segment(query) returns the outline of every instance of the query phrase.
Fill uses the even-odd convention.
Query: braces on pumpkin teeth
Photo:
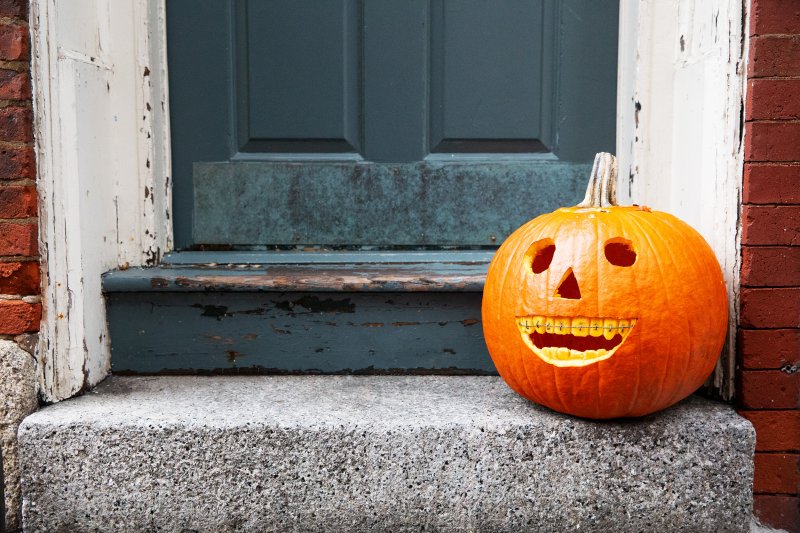
[[[590,335],[596,337],[603,336],[609,340],[618,334],[625,335],[636,323],[636,319],[612,319],[577,317],[576,318],[562,317],[525,316],[516,318],[520,331],[529,334],[536,333],[570,334],[577,336],[585,336]]]

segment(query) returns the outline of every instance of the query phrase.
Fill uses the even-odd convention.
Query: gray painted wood
[[[425,265],[431,263],[447,263],[455,265],[488,265],[494,254],[494,250],[407,251],[330,251],[313,249],[304,251],[233,251],[215,252],[195,251],[171,252],[162,257],[162,265],[173,266],[193,266],[202,265],[209,266],[230,264],[235,265],[264,265],[287,264],[303,265],[326,264],[402,264]]]
[[[542,136],[542,114],[551,112],[551,102],[543,102],[541,97],[552,92],[544,89],[543,83],[551,78],[543,76],[543,70],[553,70],[552,46],[548,46],[546,56],[543,43],[545,36],[552,38],[552,31],[545,32],[544,27],[552,28],[553,20],[545,20],[544,2],[462,0],[456,1],[433,0],[431,4],[431,65],[430,72],[431,128],[430,152],[505,151],[503,144],[512,141],[529,141],[520,145],[524,151],[549,151],[546,146],[552,146],[552,138]]]
[[[261,265],[249,267],[244,266],[216,267],[211,266],[138,268],[113,271],[103,275],[103,291],[110,292],[278,292],[285,291],[308,292],[479,292],[483,290],[488,267],[488,262],[474,263],[405,263],[391,264],[383,263],[285,264]]]
[[[254,245],[260,244],[380,245],[498,245],[515,229],[538,214],[581,201],[591,165],[554,162],[484,162],[462,163],[432,162],[404,165],[368,163],[295,163],[273,162],[199,163],[195,164],[195,206],[194,243]]]
[[[496,154],[530,153],[548,149],[563,162],[588,162],[596,151],[613,151],[616,85],[617,3],[584,0],[494,1],[490,13],[457,16],[472,29],[441,34],[437,28],[448,28],[448,17],[438,18],[441,9],[458,9],[459,2],[413,0],[406,2],[340,0],[321,7],[339,14],[334,25],[330,14],[291,24],[311,3],[281,3],[285,20],[280,28],[268,20],[256,21],[234,1],[199,4],[189,0],[171,0],[167,3],[175,209],[175,238],[178,249],[199,243],[238,244],[324,243],[327,237],[316,230],[320,219],[334,226],[346,215],[345,228],[370,226],[382,200],[367,207],[365,220],[351,202],[330,202],[316,192],[340,188],[339,170],[315,168],[318,179],[300,191],[312,195],[299,201],[262,192],[290,189],[292,177],[267,164],[244,179],[254,189],[244,192],[240,181],[221,183],[223,176],[241,176],[217,165],[218,179],[209,178],[210,168],[197,162],[224,162],[240,158],[240,137],[250,139],[250,120],[264,144],[247,148],[267,151],[245,153],[254,159],[320,160],[303,153],[313,149],[337,157],[351,146],[369,161],[410,162],[422,159],[446,126],[453,140],[440,150],[478,152],[487,160],[506,160]],[[374,237],[357,231],[351,240],[340,231],[330,240],[355,245],[371,242],[408,245],[432,243],[487,244],[484,227],[498,232],[496,221],[504,212],[476,211],[471,218],[488,217],[473,234],[440,234],[454,225],[433,227],[434,239],[415,240],[423,232],[413,219],[436,218],[439,209],[449,218],[463,200],[442,195],[441,199],[458,205],[420,202],[435,211],[407,216],[399,210],[384,211],[381,218],[397,229],[412,221],[411,230],[401,233],[397,243],[386,234]],[[240,237],[241,222],[207,221],[223,211],[206,210],[208,198],[225,188],[240,191],[247,199],[233,202],[223,215],[260,228]],[[314,34],[333,44],[317,57],[307,57],[295,36]],[[385,181],[369,185],[354,180],[362,189],[335,192],[334,197],[361,196],[369,190],[387,190]],[[533,185],[540,191],[562,177],[558,167],[544,165],[533,173],[555,175]],[[535,216],[553,205],[545,201],[519,218],[512,209],[513,224]],[[520,184],[487,179],[485,191],[499,191]],[[252,16],[269,19],[267,3],[252,2]],[[409,174],[408,181],[395,187],[400,194],[426,178]],[[541,64],[538,73],[531,70],[535,58],[529,47],[541,47]],[[282,49],[277,56],[257,50],[271,42]],[[479,33],[485,21],[487,27],[509,26],[507,31]],[[195,190],[198,183],[215,182],[213,191]],[[263,29],[251,35],[240,30],[246,24]],[[518,102],[538,83],[528,105]],[[244,64],[259,71],[252,78],[239,67]],[[307,207],[308,228],[299,210],[288,205]],[[328,58],[330,50],[342,50],[342,57]],[[557,188],[572,190],[574,183],[558,183]],[[448,100],[436,111],[432,101]],[[311,169],[301,172],[300,182],[310,176]],[[357,41],[359,49],[358,59],[351,53]],[[411,173],[418,168],[410,164],[402,169]],[[276,92],[280,97],[273,101],[265,96]],[[338,108],[330,95],[340,95]],[[243,64],[242,46],[249,52]],[[503,175],[504,168],[487,174]],[[455,169],[447,174],[460,180]],[[501,86],[494,78],[509,80]],[[310,135],[303,140],[290,135]],[[319,123],[308,122],[319,114]],[[343,70],[334,75],[333,65]],[[357,69],[358,87],[353,86]],[[281,64],[284,55],[292,60]]]
[[[425,106],[428,80],[428,27],[429,9],[427,0],[368,0],[363,3],[364,20],[363,35],[364,70],[363,74],[364,92],[365,159],[375,161],[409,162],[420,160],[426,155],[427,117]]]
[[[360,135],[360,52],[358,45],[360,10],[355,0],[316,2],[287,2],[283,0],[240,1],[236,6],[238,23],[235,31],[243,48],[237,48],[238,79],[245,90],[237,104],[240,123],[246,126],[246,136],[238,138],[239,152],[317,152],[358,151]]]
[[[495,373],[494,367],[483,342],[480,315],[481,293],[262,293],[110,293],[106,295],[112,348],[112,369],[114,373],[227,373],[441,373],[474,374]]]

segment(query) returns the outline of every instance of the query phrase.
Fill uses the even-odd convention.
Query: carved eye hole
[[[530,265],[533,273],[541,273],[548,269],[553,258],[556,247],[552,239],[547,238],[537,241],[529,247],[525,257],[526,263]]]
[[[623,267],[628,267],[633,265],[637,259],[637,255],[630,240],[619,237],[606,241],[604,249],[606,258],[612,265]]]

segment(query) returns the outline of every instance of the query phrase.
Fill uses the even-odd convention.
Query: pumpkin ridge
[[[629,416],[634,410],[634,406],[638,404],[641,387],[642,358],[640,348],[637,346],[634,352],[636,357],[636,384],[633,390],[632,398],[627,408],[626,412]],[[636,274],[631,276],[634,285],[633,290],[637,300],[637,307],[640,311],[642,308],[642,301],[641,296],[637,282],[637,278]],[[627,211],[621,213],[616,217],[620,226],[624,226],[620,220],[623,213],[627,213]],[[626,238],[628,237],[627,228],[625,228],[622,232]],[[602,243],[598,243],[598,247],[602,247]],[[599,249],[597,253],[601,253]]]
[[[683,358],[683,370],[680,381],[685,382],[686,378],[689,373],[691,358],[693,351],[694,335],[688,335],[688,341],[689,343],[687,351]],[[695,248],[692,246],[681,246],[683,259],[687,259],[696,266],[698,266],[696,254],[688,253]],[[662,214],[658,212],[657,219],[663,224],[673,233],[677,235],[682,233],[671,224],[670,216],[661,216]],[[676,388],[668,399],[669,402],[674,402],[680,400],[683,393],[683,389]],[[704,270],[703,265],[699,265],[701,267],[701,271]],[[670,254],[674,261],[671,250]],[[687,323],[688,328],[692,325]]]
[[[521,373],[528,385],[527,390],[529,395],[541,399],[537,387],[534,386],[534,382],[531,378],[524,358],[516,360],[516,365],[514,369],[514,373]],[[523,259],[528,246],[530,246],[529,239],[517,241],[514,253],[510,255],[516,261]],[[534,233],[541,234],[541,227],[546,222],[537,218],[533,221],[540,220],[535,224],[531,224],[530,228],[524,233],[526,237]],[[521,279],[520,282],[525,286],[524,276],[520,275]],[[527,276],[527,272],[524,272],[525,276]]]
[[[664,367],[664,371],[659,384],[658,390],[652,403],[658,409],[662,405],[661,398],[664,393],[664,385],[669,374],[670,364],[672,357],[672,336],[667,334],[667,347]],[[650,231],[656,235],[661,236],[661,231],[650,223],[645,217],[637,215],[633,215],[630,220],[640,228],[640,233],[645,236],[647,241],[653,250],[659,249],[654,244],[649,232],[644,231],[643,224],[646,224]],[[654,259],[662,280],[666,280],[660,259],[660,254],[654,254]],[[672,310],[672,299],[669,290],[664,293],[668,308]],[[672,263],[675,264],[674,256],[672,254],[671,247],[665,246],[667,252]],[[659,330],[664,331],[663,324],[663,314],[659,316]],[[687,318],[685,331],[690,331],[691,325]]]
[[[599,242],[600,241],[599,232],[599,226],[600,222],[599,217],[595,216],[593,227],[595,235],[595,287],[599,287],[600,285],[599,265],[602,246]],[[604,390],[602,370],[598,364],[595,410],[595,414],[596,418],[600,415],[599,411],[603,401],[602,392]],[[603,316],[600,312],[599,298],[595,298],[595,316]]]
[[[677,235],[685,234],[687,226],[694,240],[710,248],[699,233],[692,227],[667,213],[659,213],[659,219]],[[691,258],[693,264],[697,267],[699,266],[704,275],[709,279],[722,275],[722,269],[706,261],[702,261],[698,250],[694,247],[681,247],[686,253],[686,257]],[[689,373],[690,366],[690,358],[686,357],[684,372],[681,381],[684,381]],[[684,391],[676,390],[670,399],[672,402],[679,401]],[[674,223],[676,221],[685,227],[677,227]],[[690,347],[694,337],[690,335]],[[727,312],[727,301],[725,301],[724,306]],[[727,326],[725,334],[727,337]]]

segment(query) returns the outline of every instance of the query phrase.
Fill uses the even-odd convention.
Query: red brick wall
[[[754,424],[757,434],[754,487],[756,515],[767,525],[800,532],[800,500],[797,495],[800,482],[800,311],[800,2],[796,0],[750,0],[750,47],[748,67],[742,224],[742,260],[740,304],[738,400],[741,413]]]
[[[35,186],[35,161],[33,143],[30,61],[30,37],[27,19],[28,0],[0,0],[0,338],[14,338],[28,346],[30,342],[26,335],[38,331],[41,313],[37,233],[37,196]]]

